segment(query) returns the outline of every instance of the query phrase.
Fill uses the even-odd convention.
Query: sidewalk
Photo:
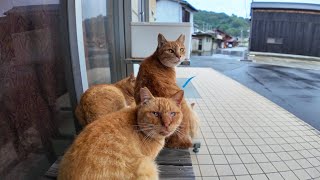
[[[195,110],[197,111],[201,121],[200,127],[201,131],[197,140],[201,142],[200,152],[196,154],[192,152],[192,158],[194,170],[198,179],[209,179],[213,180],[217,179],[256,179],[260,180],[267,179],[320,179],[320,139],[319,132],[293,115],[272,102],[233,80],[209,68],[177,68],[177,78],[188,78],[195,75],[196,76],[191,82],[200,95],[200,98],[188,98],[187,101],[196,103]]]

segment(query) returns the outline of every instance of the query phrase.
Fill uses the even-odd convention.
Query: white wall
[[[156,2],[156,22],[181,22],[182,18],[182,11],[181,7],[179,3],[167,0],[161,0]]]

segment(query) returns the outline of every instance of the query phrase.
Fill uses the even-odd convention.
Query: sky
[[[200,10],[204,10],[216,12],[223,12],[229,15],[235,14],[235,15],[243,17],[250,17],[250,5],[252,1],[252,0],[187,0],[191,5]],[[253,0],[255,2],[292,2],[307,3],[320,4],[320,0]]]

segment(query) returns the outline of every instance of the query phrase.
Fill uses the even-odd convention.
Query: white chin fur
[[[167,67],[173,68],[181,64],[182,61],[180,60],[179,62],[175,63],[167,62],[165,63],[161,62],[161,63]]]

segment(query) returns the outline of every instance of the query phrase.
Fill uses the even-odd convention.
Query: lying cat
[[[153,97],[148,88],[141,88],[140,93],[142,103],[135,107],[128,108],[100,117],[95,121],[88,125],[79,135],[65,154],[60,165],[58,175],[58,180],[105,179],[133,179],[131,180],[142,179],[149,180],[158,179],[158,171],[154,160],[164,145],[165,138],[171,135],[181,123],[183,114],[181,112],[180,107],[184,92],[181,90],[177,92],[170,98]]]
[[[159,33],[158,38],[158,46],[155,52],[151,56],[147,58],[141,63],[137,77],[136,81],[135,92],[134,97],[137,104],[141,102],[139,90],[143,87],[147,87],[155,97],[169,97],[171,96],[180,89],[176,82],[176,76],[175,67],[181,63],[185,58],[185,54],[186,50],[184,44],[185,36],[181,35],[176,41],[167,41],[163,35]],[[168,138],[166,143],[166,147],[175,148],[187,148],[192,146],[192,142],[191,138],[195,135],[198,128],[198,119],[193,111],[186,102],[187,101],[183,100],[182,105],[183,120],[177,131],[173,135]]]
[[[94,120],[99,116],[113,112],[117,111],[125,107],[135,104],[133,96],[134,92],[135,78],[132,73],[130,76],[122,80],[121,80],[114,84],[103,84],[95,85],[91,87],[87,90],[85,92],[81,97],[80,104],[76,107],[75,114],[80,124],[84,126],[90,123]]]

